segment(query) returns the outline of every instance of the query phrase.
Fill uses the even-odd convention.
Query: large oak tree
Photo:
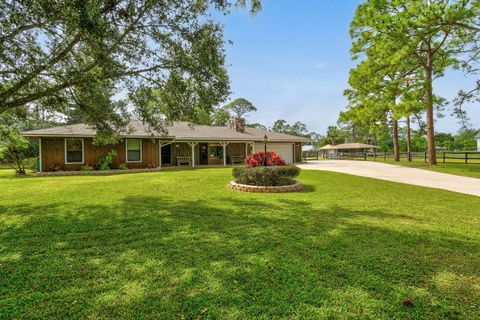
[[[195,110],[202,109],[209,112],[229,95],[229,82],[225,67],[223,29],[213,18],[213,12],[227,13],[232,6],[249,4],[252,12],[260,10],[260,1],[196,0],[87,0],[65,1],[33,0],[2,0],[0,7],[0,114],[34,104],[62,113],[74,112],[79,119],[93,126],[107,138],[125,129],[132,112],[156,130],[162,130],[163,119],[194,118]]]

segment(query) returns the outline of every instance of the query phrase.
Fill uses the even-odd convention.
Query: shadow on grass
[[[273,205],[259,200],[230,198],[222,199],[226,205],[220,208],[198,201],[172,202],[167,197],[123,197],[121,203],[110,206],[89,205],[74,209],[61,202],[53,206],[18,206],[0,207],[1,214],[18,217],[18,223],[8,224],[0,223],[0,318],[136,318],[140,317],[170,319],[227,318],[323,318],[467,318],[479,311],[478,272],[477,265],[479,242],[456,234],[395,228],[396,222],[407,217],[376,210],[353,210],[337,206],[317,209],[300,200],[280,199]],[[402,306],[404,298],[414,301],[414,308]],[[379,220],[391,222],[391,228],[380,227]]]

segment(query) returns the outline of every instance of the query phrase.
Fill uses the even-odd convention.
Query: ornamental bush
[[[100,170],[110,170],[114,160],[117,154],[115,150],[113,149],[106,155],[102,156],[99,160],[97,164],[97,169]]]
[[[28,158],[24,159],[24,167],[28,169],[30,169],[31,172],[34,173],[38,171],[38,167],[39,161],[38,157],[31,157],[33,158]]]
[[[294,183],[294,178],[298,176],[301,169],[294,165],[284,165],[282,166],[259,166],[248,168],[250,167],[235,167],[233,170],[233,175],[237,183],[260,186],[276,186],[289,185]]]
[[[121,163],[118,168],[120,170],[128,170],[127,164],[125,163]]]
[[[260,151],[251,155],[246,158],[246,163],[248,168],[251,168],[259,166],[263,166],[265,162],[265,156],[266,158],[266,162],[267,166],[285,166],[286,164],[285,160],[279,155],[278,155],[273,151],[267,151],[266,153],[262,151]]]
[[[20,130],[16,127],[12,125],[8,125],[0,124],[0,159],[12,160],[16,173],[22,175],[26,174],[24,161],[26,157],[26,153],[30,146],[30,142],[26,138],[21,135]]]
[[[94,168],[87,163],[87,164],[81,167],[81,171],[92,171]]]

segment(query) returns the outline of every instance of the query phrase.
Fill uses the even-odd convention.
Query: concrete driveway
[[[480,196],[480,179],[460,176],[401,166],[369,161],[333,160],[323,160],[321,161],[310,161],[306,163],[298,164],[298,167],[305,170],[320,170],[337,172],[360,176],[368,177],[396,182],[441,189],[473,195]]]

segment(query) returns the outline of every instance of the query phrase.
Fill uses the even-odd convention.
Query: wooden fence
[[[318,151],[309,151],[303,153],[303,160],[318,160],[322,159],[337,160],[347,159],[354,160],[382,160],[384,161],[395,158],[393,152],[363,152],[326,154]],[[466,164],[471,163],[480,163],[480,151],[442,151],[437,153],[437,161],[440,161],[444,163],[448,163],[448,160],[457,160],[457,162],[462,162]],[[428,161],[428,152],[399,152],[400,159],[405,159],[409,160],[422,159],[426,164]]]
[[[445,163],[447,159],[453,160],[453,159],[457,160],[464,161],[465,165],[469,163],[469,159],[471,164],[473,159],[474,160],[480,161],[480,152],[443,152],[442,159],[443,163]]]

